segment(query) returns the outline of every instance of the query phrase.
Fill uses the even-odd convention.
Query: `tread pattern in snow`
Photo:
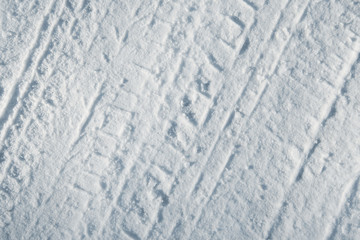
[[[245,239],[323,239],[359,238],[359,165],[357,160],[360,155],[360,85],[358,79],[360,75],[360,6],[349,0],[316,1],[290,0],[167,1],[163,0],[112,1],[108,0],[8,1],[0,3],[0,173],[0,239],[69,239],[76,238],[103,239],[236,239],[240,236]]]

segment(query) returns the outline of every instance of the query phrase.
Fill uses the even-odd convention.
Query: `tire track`
[[[74,149],[77,143],[82,139],[83,135],[82,132],[81,134],[81,129],[83,129],[85,130],[84,126],[86,125],[82,124],[82,126],[83,126],[80,130],[80,134],[78,138],[73,142],[75,143],[71,145],[74,146],[70,148],[73,149]],[[70,161],[67,161],[67,162],[66,166],[63,166],[62,169],[63,169],[67,168],[65,169],[71,168],[72,163],[71,165]],[[100,26],[103,21],[106,15],[105,15],[103,19],[99,22],[101,22],[100,24]],[[98,34],[99,31],[96,31],[95,35]],[[70,157],[70,160],[74,158],[72,157]],[[61,178],[61,174],[60,173],[59,178]],[[51,198],[52,194],[51,194],[49,198],[47,199]],[[59,182],[59,180],[55,181],[58,182]],[[94,39],[97,37],[92,38]],[[71,149],[70,153],[72,151]],[[92,45],[91,43],[90,46]],[[111,4],[110,2],[109,4]],[[91,113],[90,114],[91,116]],[[86,124],[86,121],[85,122]]]
[[[141,163],[135,160],[136,159],[140,157],[143,150],[139,149],[134,154],[132,154],[136,156],[132,162],[131,160],[132,163],[123,174],[122,176],[122,180],[119,180],[120,185],[119,183],[116,187],[113,195],[118,197],[115,197],[114,196],[114,200],[110,203],[108,208],[105,210],[105,214],[103,218],[102,223],[100,226],[97,237],[103,232],[105,227],[106,227],[106,223],[111,216],[113,210],[118,208],[116,204],[117,201],[119,196],[123,193],[124,189],[128,182],[131,178],[130,177],[132,174],[135,168],[139,166],[144,169],[141,173],[145,173],[149,171],[149,168],[144,168]],[[144,34],[145,36],[147,32],[151,31],[152,24],[150,24],[154,21],[155,15],[159,8],[162,4],[162,0],[160,0],[156,9],[155,12],[152,17],[149,25],[148,25],[146,33]],[[132,237],[137,236],[125,229],[121,229],[130,237]],[[154,133],[150,132],[150,133],[145,135],[144,139],[146,139],[150,136],[154,135]],[[142,141],[137,141],[140,142],[142,146],[145,142],[144,140],[140,140]],[[152,151],[156,151],[155,149]],[[137,110],[140,111],[141,109]],[[133,25],[132,23],[131,26]],[[135,124],[138,125],[140,124]]]
[[[201,138],[200,137],[198,133],[196,133],[194,139],[193,143],[191,143],[189,150],[179,149],[178,147],[171,144],[176,150],[177,151],[181,153],[185,158],[189,158],[191,149],[195,147],[196,138],[197,139]],[[184,57],[180,58],[182,59],[179,63],[179,67],[176,68],[177,70],[173,77],[174,80],[169,82],[178,85],[177,79],[179,78],[182,73],[185,64],[184,59]],[[152,239],[155,230],[158,226],[156,225],[159,225],[159,222],[154,220],[149,227],[147,231],[146,238],[147,239]],[[178,181],[179,177],[180,176],[176,176],[180,173],[176,173],[176,175],[174,175],[175,178],[172,184],[173,187],[176,186],[176,181]],[[162,214],[163,209],[161,206],[157,211],[158,216]],[[213,148],[216,144],[211,146],[209,151],[211,155],[212,151],[213,153]],[[206,50],[201,47],[202,51],[206,52]],[[189,88],[188,90],[184,90],[184,94],[185,93],[189,91]],[[197,28],[192,31],[197,32]],[[169,91],[173,91],[171,88],[167,90]],[[170,117],[170,119],[174,119],[174,117]],[[196,130],[200,131],[200,128]],[[171,190],[170,192],[170,193],[174,190]],[[170,223],[174,220],[171,220],[170,222]],[[202,125],[206,125],[206,122],[205,124]],[[189,50],[186,51],[189,52]],[[222,89],[218,90],[219,91]],[[218,131],[221,129],[217,130]],[[217,142],[216,140],[215,143]]]
[[[286,205],[285,203],[290,193],[294,186],[297,182],[301,181],[305,166],[307,165],[312,154],[315,150],[319,142],[318,138],[319,132],[323,129],[324,125],[329,119],[333,117],[334,113],[333,106],[336,106],[336,102],[341,94],[343,88],[346,84],[346,75],[348,75],[351,70],[353,65],[356,64],[356,58],[358,54],[353,54],[350,57],[350,64],[344,67],[338,75],[338,79],[342,79],[341,84],[336,91],[336,95],[330,101],[327,105],[327,114],[324,115],[320,121],[322,124],[319,125],[312,139],[312,144],[307,146],[305,152],[305,157],[298,168],[294,170],[295,172],[295,178],[291,180],[288,188],[283,198],[281,206],[277,211],[275,219],[273,220],[268,232],[266,239],[272,239],[272,236],[275,229],[279,224],[280,220],[281,222],[283,212]]]
[[[62,27],[60,27],[59,23],[63,20],[59,19],[53,28],[52,33],[50,38],[53,37],[57,34],[62,31]],[[40,80],[42,80],[44,83],[46,78],[52,75],[52,70],[49,70],[50,74],[46,73],[42,73],[38,72]],[[37,94],[32,94],[32,84],[30,84],[30,85],[26,94],[22,102],[26,103],[24,99],[29,100],[25,97],[27,97],[27,95],[34,95],[38,98],[40,94],[36,93]],[[44,55],[43,53],[42,58],[43,60],[47,59],[47,52],[49,52],[49,47],[54,47],[54,45],[50,45],[50,42],[47,47],[48,50],[44,50]],[[37,101],[33,99],[29,101],[32,102],[32,109],[33,109],[38,106],[38,105],[41,100]],[[15,120],[21,118],[20,116],[24,116],[24,112],[19,110],[18,114]],[[37,88],[37,92],[41,92],[44,93],[44,87],[38,86]],[[59,42],[57,44],[61,49],[62,45],[61,40],[60,40],[60,44],[58,39],[55,41]],[[34,81],[31,83],[37,83],[35,84],[39,85],[39,81]],[[41,62],[40,61],[37,65],[39,68],[42,63],[43,62]],[[29,111],[25,110],[26,114],[29,114],[30,110]],[[64,8],[62,12],[63,14],[64,12]],[[66,27],[64,31],[65,33],[66,31]],[[61,38],[59,39],[63,39],[64,38]],[[59,15],[62,16],[62,14]],[[67,25],[70,26],[70,25],[71,24]],[[56,57],[55,60],[57,59]]]
[[[25,65],[21,71],[20,77],[16,78],[18,79],[15,84],[10,91],[9,100],[8,102],[4,104],[5,108],[0,111],[2,113],[0,119],[0,134],[4,127],[10,116],[14,111],[14,109],[18,104],[17,98],[19,98],[23,88],[27,88],[25,87],[22,78],[26,78],[25,74],[26,75],[31,75],[34,70],[32,66],[33,66],[34,58],[38,55],[40,50],[35,51],[41,47],[41,41],[46,41],[46,35],[50,34],[51,30],[48,26],[49,24],[48,22],[52,13],[54,13],[57,5],[55,0],[53,1],[50,8],[48,13],[44,17],[41,26],[36,35],[37,35],[36,40],[31,48],[31,49],[26,57]],[[0,139],[3,140],[1,134]]]
[[[11,120],[11,124],[9,123],[7,124],[6,129],[0,138],[5,144],[2,145],[1,152],[6,151],[9,147],[7,141],[4,137],[8,137],[11,133],[11,127],[13,126],[17,116],[20,114],[20,110],[24,104],[24,100],[29,94],[32,90],[33,84],[36,82],[40,84],[40,82],[34,80],[27,83],[21,81],[16,84],[14,92],[15,91],[14,95],[11,99],[16,100],[15,104],[10,102],[11,108],[5,112],[9,112],[9,115],[6,116],[6,120],[4,120],[4,124],[10,120]],[[48,29],[50,30],[45,32],[44,42],[49,42],[54,32],[54,30],[57,25],[58,24],[54,24],[50,27],[46,28],[46,30]],[[51,13],[53,13],[55,18],[60,16],[63,11],[64,4],[58,6],[54,4],[53,9]],[[28,78],[24,75],[28,73],[31,75],[30,79],[35,79],[34,67],[30,68],[30,70],[26,71],[22,74],[24,78]],[[49,48],[44,48],[44,49],[37,51],[39,55],[43,55],[47,50]],[[38,59],[35,65],[37,68],[40,64]],[[3,169],[7,169],[10,163],[9,161]],[[40,48],[42,44],[40,43],[36,43]],[[15,115],[9,120],[13,112]],[[62,9],[57,12],[57,8]],[[52,21],[57,22],[56,19]],[[60,11],[60,14],[56,13]],[[22,103],[21,105],[18,103]],[[34,55],[29,55],[32,56]]]
[[[39,71],[39,67],[42,65],[42,61],[38,60],[36,64],[32,64],[38,69],[38,71],[33,73],[33,80],[27,85],[27,89],[22,96],[20,102],[22,103],[17,110],[16,114],[13,119],[13,123],[10,125],[5,138],[6,143],[2,146],[2,152],[7,151],[10,153],[14,154],[12,151],[17,148],[17,146],[21,139],[22,130],[26,129],[28,125],[32,122],[29,118],[34,115],[33,110],[38,106],[40,101],[42,101],[38,99],[44,91],[44,86],[41,84],[51,75],[53,70],[47,71],[51,74],[41,73]],[[49,42],[46,48],[41,52],[39,50],[38,55],[42,54],[40,59],[46,59],[48,51],[49,53],[51,48],[53,49],[57,47],[62,48],[62,43],[57,38],[57,42],[53,43],[51,39],[55,37],[58,32],[61,31],[59,26],[60,18],[64,12],[64,4],[60,6],[60,10],[54,10],[54,12],[60,12],[60,14],[55,14],[58,16],[58,20],[52,20],[57,23],[53,25],[50,31],[52,33],[48,36],[47,41]],[[10,162],[9,161],[4,169],[8,172],[13,169],[14,161],[21,170],[24,168],[29,167],[25,163],[16,161],[15,159]],[[13,198],[16,199],[19,194],[27,187],[29,183],[23,183],[21,179],[18,189],[13,194]],[[10,172],[9,174],[4,174],[1,181],[3,186],[8,180]],[[31,167],[30,172],[35,170]],[[35,70],[33,66],[32,68],[33,72]],[[55,55],[55,62],[57,58]],[[40,42],[38,45],[41,46]],[[24,166],[21,165],[25,164]]]
[[[204,126],[205,124],[208,129],[209,127],[208,125],[210,120],[211,120],[211,123],[216,118],[210,117],[214,119],[211,119],[207,118],[207,121],[206,119]],[[211,154],[211,153],[216,145],[217,140],[218,141],[219,138],[217,137],[214,138],[217,139],[215,142],[215,143],[213,143],[211,148],[210,149],[210,156]],[[222,90],[222,91],[226,90],[228,91],[230,89],[234,89],[234,87],[230,87],[228,86],[227,88],[223,87]],[[201,133],[194,139],[205,139],[201,137]],[[198,181],[194,181],[194,182],[198,182],[199,181],[199,176],[201,177],[201,173],[202,171],[199,174],[197,178],[198,180]],[[224,94],[224,96],[231,96],[234,94]],[[251,29],[249,30],[254,31],[252,27],[249,28]],[[203,128],[202,130],[203,132],[205,128]],[[197,142],[196,140],[193,142]],[[226,74],[226,73],[227,72],[223,73]],[[221,129],[217,130],[219,131]],[[206,146],[205,150],[207,148]],[[218,128],[214,128],[217,129],[218,129]],[[249,65],[248,63],[247,65]],[[189,222],[188,224],[190,224]],[[255,30],[256,32],[256,29]],[[176,225],[175,226],[176,228]]]
[[[121,185],[123,186],[119,186],[121,187],[116,189],[120,189],[115,191],[116,192],[115,196],[120,195],[124,192],[124,185],[125,187],[128,181],[129,181],[129,177],[128,176],[124,176],[126,177],[124,178],[128,180],[124,180],[124,184]],[[105,219],[109,218],[113,211],[110,207],[106,215],[109,216],[103,219]],[[114,202],[110,205],[113,206],[116,210],[117,206],[115,204],[115,199]],[[145,172],[145,173],[149,171],[149,168],[144,168],[145,170],[141,172]],[[129,170],[131,171],[126,173],[128,174],[124,174],[127,175],[133,172],[133,170]],[[131,167],[131,169],[135,168],[135,165]],[[101,233],[104,230],[100,230]],[[126,231],[129,232],[129,231],[125,229]],[[154,149],[154,151],[158,151],[156,150]],[[103,221],[104,223],[106,222],[104,221]],[[100,228],[103,229],[103,227]],[[180,64],[181,66],[181,63]]]
[[[117,196],[121,195],[124,190],[124,186],[126,186],[126,182],[129,181],[129,176],[132,172],[132,170],[129,170],[131,171],[125,173],[125,175],[124,179],[123,184],[119,185],[116,189],[115,192],[116,192],[115,196]],[[111,208],[109,207],[106,213],[106,216],[108,217],[104,217],[104,219],[108,219],[112,213],[113,209],[118,207],[116,205],[116,201],[115,199],[111,205],[110,203]],[[103,228],[105,225],[103,225],[100,229],[99,233],[103,232]],[[141,172],[148,172],[149,170],[149,168],[144,168],[145,170]],[[134,169],[136,166],[134,162],[134,165],[131,166],[130,169]],[[105,221],[101,221],[104,223],[105,224]],[[148,27],[148,31],[150,30]],[[156,151],[155,149],[154,151]],[[181,63],[180,64],[181,66]]]
[[[195,222],[196,222],[195,226],[197,226],[199,221],[205,210],[204,209],[212,198],[215,192],[216,188],[219,184],[219,180],[223,177],[226,170],[230,164],[233,160],[235,155],[238,150],[238,146],[235,146],[225,152],[230,153],[230,156],[225,158],[225,161],[220,160],[222,159],[221,153],[218,158],[209,156],[208,160],[204,169],[202,172],[201,178],[195,186],[191,194],[192,195],[198,191],[201,182],[206,182],[207,184],[206,188],[209,188],[209,184],[211,186],[209,190],[210,195],[204,199],[204,204],[197,210],[200,214],[196,217]],[[248,120],[251,119],[253,113],[256,109],[266,90],[268,86],[266,82],[261,88],[250,111],[251,112],[248,116],[241,119],[241,124],[238,128],[238,134],[232,135],[229,140],[228,134],[226,131],[232,123],[234,117],[235,111],[228,120],[223,129],[224,134],[220,137],[218,141],[215,145],[220,149],[214,152],[222,152],[219,150],[229,149],[230,147],[228,143],[231,142],[230,139],[234,141],[239,137],[244,128],[247,124]],[[218,174],[212,172],[211,175],[207,176],[209,178],[204,179],[204,174],[208,168],[210,172],[214,170],[211,169],[219,169]],[[190,236],[192,232],[188,235]]]
[[[297,19],[295,22],[293,26],[297,25],[300,20],[301,20],[304,13],[308,7],[308,3],[305,3],[303,9],[303,11],[300,15],[299,13]],[[284,50],[287,46],[290,39],[291,39],[291,35],[285,42],[282,47],[281,54],[276,58],[278,59],[277,62],[279,61],[280,57],[284,51]],[[270,75],[272,75],[276,68],[275,67],[271,67],[272,71],[271,70]],[[276,25],[277,28],[282,19],[282,15]],[[243,95],[242,93],[241,95],[237,102],[240,103],[242,102],[241,99]],[[275,30],[273,30],[271,39],[273,39],[274,34],[276,31],[276,27]],[[290,3],[289,1],[286,6],[287,8],[290,4]],[[256,65],[258,65],[261,59],[259,60],[258,60]],[[232,122],[231,121],[231,117],[232,117],[231,115],[228,121]],[[244,91],[243,89],[243,93],[246,92],[246,86]],[[282,13],[286,11],[283,8]],[[252,110],[250,114],[251,115],[254,110]],[[203,176],[201,173],[200,177]],[[270,46],[273,44],[269,44]],[[248,83],[249,84],[251,81],[248,82]],[[298,4],[300,4],[299,2]],[[295,8],[296,10],[296,7]]]
[[[15,113],[14,118],[13,116],[11,125],[9,122],[7,131],[4,132],[5,135],[5,132],[7,137],[11,131],[10,127],[14,125],[16,120],[18,119],[22,112],[22,110],[24,104],[26,107],[25,101],[26,103],[27,98],[33,90],[33,86],[41,84],[38,80],[35,80],[36,74],[37,73],[32,73],[32,75],[29,79],[33,79],[30,83],[26,83],[26,84],[21,82],[17,84],[16,89],[15,88],[16,94],[12,97],[17,100],[16,101],[13,105],[13,109],[11,111]],[[53,28],[52,28],[50,36],[46,39],[46,40],[50,42],[51,37],[54,35],[54,31],[57,24],[54,24]],[[38,61],[38,63],[33,65],[37,67],[41,66],[39,65],[42,63]],[[43,51],[45,53],[50,48],[46,47]],[[20,94],[21,88],[25,89],[24,90],[24,93]],[[18,105],[21,101],[22,105]],[[3,140],[5,142],[6,142],[4,138]],[[42,58],[44,55],[43,53]]]
[[[234,109],[236,105],[240,103],[242,98],[247,91],[248,89],[249,84],[254,81],[254,73],[252,73],[244,87],[241,92],[240,97],[237,97],[236,103],[229,109]],[[255,104],[250,112],[250,113],[247,118],[248,119],[251,117],[252,113],[255,109],[261,97],[266,89],[267,84],[265,83],[263,81],[259,87],[263,90],[260,90],[260,94],[258,94],[258,96],[255,100]],[[223,128],[223,129],[227,128],[227,126],[231,124],[231,119],[232,113],[230,113],[228,119],[227,117],[226,123]],[[218,145],[220,143],[220,139],[221,137],[220,135],[217,141],[215,142],[218,142],[214,144],[214,147]],[[277,26],[278,26],[278,23],[274,26],[276,27],[270,32],[274,32],[275,31]],[[255,66],[259,63],[259,56],[256,61]],[[268,45],[269,44],[266,40],[266,44],[265,42],[264,45]],[[288,5],[288,4],[287,2],[285,5],[285,9]],[[280,20],[280,18],[276,21],[279,22]],[[221,134],[221,135],[225,135],[225,133]],[[210,156],[206,158],[209,159]],[[284,9],[280,10],[283,11],[284,11]],[[201,173],[204,171],[200,171]],[[252,29],[252,27],[249,28]],[[252,32],[248,33],[251,34],[251,33]],[[264,49],[266,49],[265,46]],[[193,191],[192,189],[191,193]],[[263,54],[258,54],[261,55]],[[205,165],[207,164],[206,162]]]
[[[43,205],[37,209],[37,211],[34,215],[34,219],[28,226],[24,231],[24,235],[26,236],[31,233],[28,232],[35,226],[35,225],[38,221],[43,211],[43,208],[47,205]],[[79,130],[80,133],[79,133],[77,138],[75,139],[70,140],[69,149],[70,147],[69,153],[68,151],[67,157],[74,148],[75,148],[76,144],[80,141],[83,136],[81,132],[81,131],[83,127],[85,131],[86,126],[83,124],[86,123],[86,119],[85,122],[81,123],[82,122],[79,123],[81,127]],[[72,160],[74,156],[70,156],[70,157],[64,164],[66,165],[61,166],[60,169],[63,169],[60,172],[64,170],[71,161]],[[53,189],[49,195],[45,197],[45,202],[49,201],[55,192],[56,187],[53,187]],[[55,186],[56,186],[62,176],[59,175],[59,172],[58,174],[55,180]],[[100,23],[102,23],[105,17],[106,16],[102,16]],[[99,91],[100,91],[100,93],[97,97],[102,96],[101,93],[102,86]],[[109,7],[111,3],[111,2],[106,6]],[[96,31],[95,34],[98,34],[98,31]],[[95,103],[97,98],[95,98]],[[70,23],[69,26],[71,25]],[[96,38],[91,38],[94,39]]]
[[[14,99],[16,99],[19,94],[20,93],[16,93],[19,91],[17,84],[21,79],[24,75],[26,71],[29,67],[29,63],[35,52],[35,49],[38,47],[37,44],[40,40],[42,29],[51,12],[55,5],[55,1],[53,1],[53,3],[49,5],[52,6],[47,10],[45,10],[45,14],[44,15],[39,29],[37,29],[34,39],[37,39],[32,43],[31,43],[29,48],[27,50],[27,54],[25,55],[25,59],[26,59],[23,63],[23,65],[20,71],[20,75],[16,77],[17,81],[14,81],[14,85],[9,87],[9,93],[7,97],[6,95],[4,101],[6,101],[6,99],[11,99],[8,101],[3,104],[4,108],[0,108],[0,133],[1,131],[7,116],[11,110],[11,103],[12,103]]]

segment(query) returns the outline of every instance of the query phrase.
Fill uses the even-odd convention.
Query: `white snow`
[[[358,0],[163,0],[2,0],[0,7],[0,239],[293,239],[360,239],[360,5]]]

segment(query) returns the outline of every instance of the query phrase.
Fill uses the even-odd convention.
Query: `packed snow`
[[[0,239],[195,239],[328,239],[360,239],[360,2],[355,0],[61,0],[1,0],[0,8]]]

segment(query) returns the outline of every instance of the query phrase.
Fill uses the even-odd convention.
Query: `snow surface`
[[[356,0],[68,0],[1,0],[0,8],[0,239],[310,239],[360,239],[360,2]]]

